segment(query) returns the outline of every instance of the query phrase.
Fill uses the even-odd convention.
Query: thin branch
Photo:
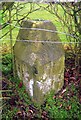
[[[3,9],[5,5],[6,7],[6,9],[1,13],[4,14],[5,12],[6,11],[13,6],[14,2],[3,2],[2,5]]]
[[[12,92],[12,90],[0,90],[0,92]]]
[[[64,8],[65,6],[63,4],[59,3],[60,7],[61,6],[65,13],[70,14],[68,15],[72,16],[74,15],[70,13]]]
[[[10,31],[10,30],[7,32],[2,36],[0,38],[1,39],[7,35]],[[15,27],[12,28],[12,29],[13,30]]]
[[[1,25],[2,26],[1,29],[3,29],[9,25],[6,23],[10,22],[8,20],[7,22]]]
[[[80,8],[74,12],[78,13],[77,12],[81,11],[81,8]]]
[[[41,8],[38,8],[32,11],[29,11],[24,17],[18,20],[18,22],[19,22],[26,18],[29,14],[34,12],[40,9]]]
[[[12,99],[9,97],[1,97],[0,100],[4,99],[4,100],[8,99]]]

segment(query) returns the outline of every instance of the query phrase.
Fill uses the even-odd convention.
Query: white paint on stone
[[[40,90],[42,90],[43,86],[42,88],[42,79],[41,81],[37,81],[37,84]]]
[[[43,94],[46,94],[51,88],[52,79],[48,77],[44,83],[43,84]]]
[[[24,75],[24,79],[28,81],[29,76],[28,72],[25,72]]]
[[[30,79],[29,84],[29,91],[31,96],[33,97],[33,88],[34,80],[32,79]]]
[[[43,94],[46,94],[51,88],[52,79],[48,77],[45,81],[41,80],[42,81],[36,81],[38,86],[41,91],[42,89]]]

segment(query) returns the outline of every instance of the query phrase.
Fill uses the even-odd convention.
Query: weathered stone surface
[[[64,82],[64,54],[63,50],[62,45],[61,43],[53,43],[35,42],[37,41],[55,41],[59,42],[60,41],[58,35],[55,33],[47,31],[39,30],[23,29],[23,28],[36,28],[47,29],[56,31],[56,29],[54,25],[49,21],[23,21],[22,23],[22,29],[20,29],[17,39],[21,41],[17,41],[14,46],[14,52],[15,56],[16,66],[17,73],[20,79],[22,79],[24,84],[26,87],[26,89],[31,97],[32,97],[34,101],[41,104],[44,100],[46,95],[52,90],[54,90],[55,93],[59,91],[62,87]],[[30,42],[32,39],[34,42]],[[25,40],[29,40],[29,42],[27,41]]]

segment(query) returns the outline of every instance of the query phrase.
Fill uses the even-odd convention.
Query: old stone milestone
[[[53,89],[54,93],[56,93],[61,89],[64,83],[64,52],[62,46],[62,45],[60,42],[60,40],[56,32],[52,32],[52,31],[56,31],[56,27],[54,25],[51,21],[36,21],[28,20],[22,22],[22,27],[19,31],[17,38],[17,40],[14,46],[15,63],[17,74],[18,75],[20,79],[22,79],[27,91],[31,97],[34,101],[40,104],[42,104],[45,99],[45,95],[46,97]],[[56,43],[53,43],[54,42]]]

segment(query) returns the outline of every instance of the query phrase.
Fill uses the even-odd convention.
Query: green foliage
[[[23,81],[18,78],[18,76],[14,77],[9,76],[9,80],[12,82],[14,82],[12,83],[16,85],[14,86],[17,91],[18,94],[20,99],[22,100],[23,98],[24,100],[27,104],[29,104],[31,103],[31,99],[27,93],[26,91],[26,87],[24,86]],[[21,86],[19,85],[22,84]]]
[[[19,109],[14,107],[12,111],[8,105],[7,104],[5,108],[4,106],[2,117],[3,120],[13,120],[13,116],[15,115],[18,110]]]
[[[18,113],[16,112],[20,111],[19,106],[18,108],[19,104],[21,107],[22,103],[25,107],[26,106],[32,103],[30,98],[26,91],[26,89],[24,85],[22,83],[22,85],[20,88],[19,85],[22,81],[17,77],[13,78],[15,77],[12,77],[8,76],[10,77],[9,80],[10,80],[12,84],[11,83],[8,87],[8,89],[10,89],[14,91],[11,93],[7,93],[9,97],[10,95],[10,99],[5,102],[8,104],[5,105],[3,109],[3,113],[2,116],[3,120],[14,120],[13,117]],[[28,111],[28,108],[26,108],[26,111]],[[10,104],[11,102],[9,101],[12,101],[12,104]],[[14,104],[15,101],[15,106]]]
[[[12,74],[12,60],[13,56],[10,54],[6,54],[2,56],[2,69],[3,75],[7,76],[7,77],[10,82],[8,83],[10,83],[7,88],[8,90],[12,90],[14,92],[7,93],[5,94],[11,98],[5,101],[4,99],[3,102],[4,103],[2,103],[4,107],[3,109],[2,118],[4,120],[13,120],[14,115],[16,115],[16,114],[19,110],[18,106],[19,104],[23,104],[27,106],[27,105],[31,104],[31,100],[29,96],[26,91],[26,89],[23,83],[24,82],[17,77],[19,76],[13,77]],[[24,101],[23,103],[20,101]],[[20,85],[21,83],[21,87]],[[11,103],[12,101],[12,105]]]
[[[72,96],[74,97],[68,98],[68,96],[66,96],[67,93],[68,95],[68,90],[67,88],[66,94],[65,94],[66,99],[62,98],[64,97],[61,98],[57,96],[55,99],[53,94],[50,94],[47,99],[46,106],[45,105],[44,110],[46,110],[48,112],[50,119],[58,120],[63,119],[63,120],[68,119],[74,120],[76,117],[76,119],[80,119],[81,115],[81,105],[78,101],[77,96],[76,95]],[[76,88],[75,90],[74,85],[72,85],[73,92],[76,93]]]
[[[13,63],[12,62],[13,56],[9,53],[10,54],[2,55],[2,73],[5,75],[7,75],[12,72],[12,67]]]

